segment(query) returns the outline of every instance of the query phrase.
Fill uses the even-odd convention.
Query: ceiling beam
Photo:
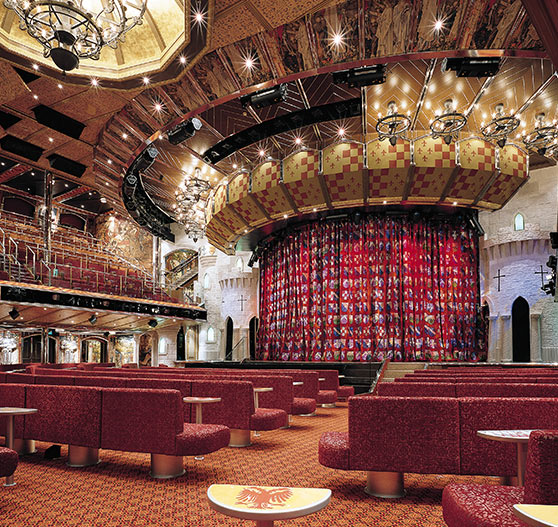
[[[556,37],[558,34],[558,3],[554,0],[521,0],[536,31],[553,63],[554,68],[558,70],[558,47],[556,43]]]

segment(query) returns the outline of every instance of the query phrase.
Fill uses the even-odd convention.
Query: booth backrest
[[[37,413],[26,416],[24,438],[56,443],[61,443],[98,448],[100,444],[101,402],[101,388],[87,387],[40,385],[27,385],[26,406],[39,409]]]
[[[426,382],[422,383],[404,383],[384,382],[378,384],[377,391],[377,396],[431,397],[456,397],[456,385],[453,383],[440,383],[442,382],[430,383]]]
[[[61,385],[75,385],[75,377],[66,375],[34,375],[34,384]]]
[[[176,451],[176,435],[182,431],[184,426],[183,406],[182,397],[178,390],[132,389],[102,388],[103,394],[102,404],[101,447],[106,449],[156,453],[168,453]]]
[[[25,402],[26,396],[25,385],[19,384],[0,384],[0,406],[5,407],[14,407],[21,408],[26,406]],[[14,419],[14,437],[19,438],[23,438],[24,422],[24,417],[20,416],[16,416]],[[6,435],[7,417],[0,417],[0,435]]]
[[[339,387],[339,374],[338,370],[326,370],[328,369],[320,370],[317,369],[318,377],[324,379],[323,381],[319,381],[319,390],[334,390],[336,391]]]
[[[528,453],[526,466],[524,503],[558,505],[558,430],[554,430],[540,431],[534,431],[530,434],[528,448]]]
[[[115,377],[91,376],[76,376],[74,379],[76,386],[95,386],[102,387],[123,388],[127,386],[127,378]]]
[[[456,395],[459,397],[558,397],[558,380],[556,384],[542,384],[520,383],[455,383]]]

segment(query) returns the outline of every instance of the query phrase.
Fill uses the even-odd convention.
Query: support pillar
[[[503,315],[500,315],[501,341],[501,358],[500,358],[502,362],[513,362],[513,345],[512,332],[511,315],[507,314]]]
[[[530,340],[531,358],[531,362],[542,362],[542,340],[541,323],[542,313],[530,313]]]

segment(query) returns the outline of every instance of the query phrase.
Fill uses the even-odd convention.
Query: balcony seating
[[[525,524],[514,516],[512,509],[513,505],[520,503],[558,505],[558,443],[558,430],[532,432],[529,439],[524,488],[517,487],[469,484],[451,484],[445,487],[442,498],[443,516],[448,527],[523,527]]]

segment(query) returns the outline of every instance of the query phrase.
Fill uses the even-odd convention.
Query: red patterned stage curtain
[[[260,327],[258,338],[258,359],[325,361],[335,360],[378,361],[388,358],[398,361],[466,361],[485,360],[486,356],[479,305],[478,237],[463,218],[433,218],[414,221],[404,217],[367,216],[358,220],[326,221],[307,225],[271,243],[261,256]]]

